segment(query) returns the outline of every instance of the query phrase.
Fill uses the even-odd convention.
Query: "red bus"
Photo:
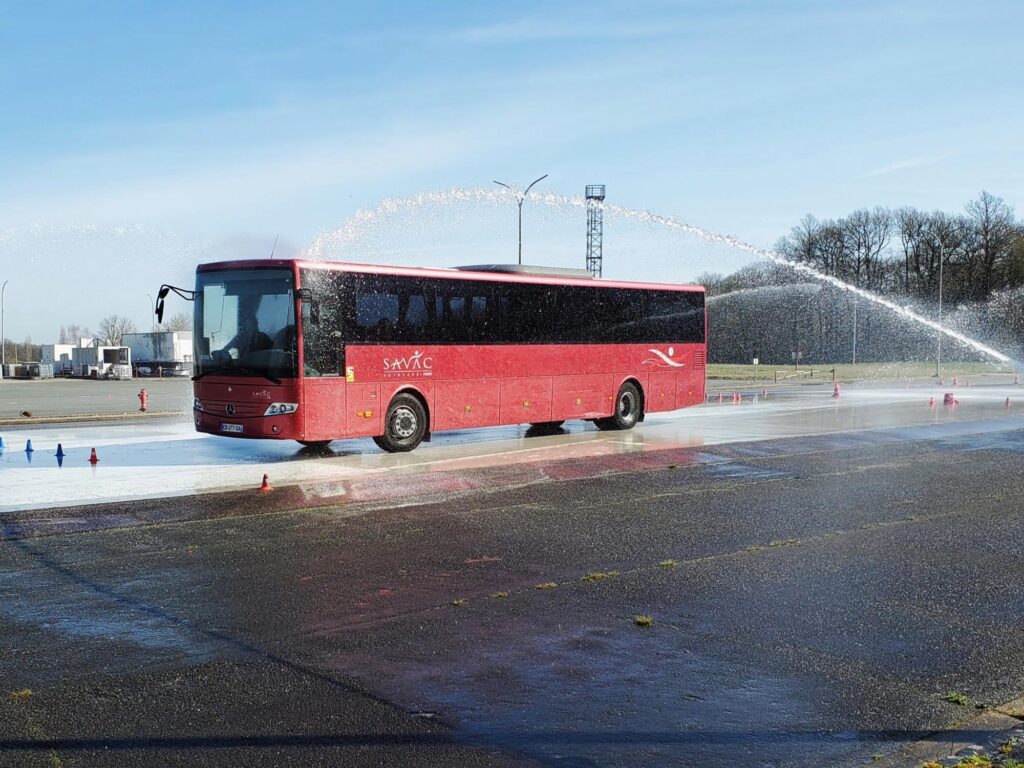
[[[436,432],[516,423],[554,429],[567,420],[589,420],[602,429],[630,429],[650,412],[668,411],[704,402],[707,316],[702,286],[593,280],[585,271],[493,265],[452,269],[427,269],[295,260],[262,260],[199,265],[194,292],[165,285],[159,290],[158,317],[169,290],[194,301],[194,420],[197,431],[233,437],[288,439],[319,446],[341,438],[370,437],[385,451],[409,451]]]

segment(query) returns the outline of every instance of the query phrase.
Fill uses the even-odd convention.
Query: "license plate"
[[[220,428],[221,432],[239,433],[243,433],[243,425],[237,424],[221,423]]]

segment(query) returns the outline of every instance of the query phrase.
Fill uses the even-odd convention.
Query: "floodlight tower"
[[[603,213],[603,202],[605,198],[605,185],[587,185],[585,191],[587,218],[587,240],[586,267],[593,277],[597,278],[601,277],[602,269]]]

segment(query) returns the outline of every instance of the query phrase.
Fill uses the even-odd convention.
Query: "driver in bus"
[[[239,329],[235,336],[220,350],[228,355],[232,349],[237,351],[237,359],[249,353],[271,349],[274,344],[268,335],[259,330],[255,307],[244,307],[240,313],[240,324]]]

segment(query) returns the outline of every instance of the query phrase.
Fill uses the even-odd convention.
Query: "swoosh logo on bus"
[[[662,364],[666,365],[669,367],[680,368],[685,367],[685,364],[674,360],[669,356],[662,352],[656,349],[648,349],[649,352],[656,355],[657,359],[651,358],[647,359],[642,362],[643,365],[657,365],[663,368]],[[670,348],[670,354],[675,351]]]

